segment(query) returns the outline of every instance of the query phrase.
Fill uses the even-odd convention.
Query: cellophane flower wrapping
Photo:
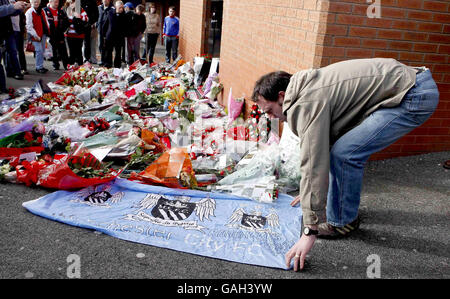
[[[282,192],[289,192],[298,190],[301,177],[300,168],[300,138],[293,133],[289,127],[288,123],[284,122],[283,131],[280,141],[279,146],[280,164],[278,169],[279,175],[278,183],[282,186]]]
[[[72,154],[65,155],[58,159],[54,159],[49,165],[40,170],[38,176],[37,185],[47,188],[53,189],[68,190],[84,188],[89,186],[101,184],[108,182],[116,178],[120,173],[120,171],[115,170],[102,163],[85,148],[84,147]]]
[[[172,188],[186,189],[196,187],[197,183],[190,159],[186,149],[180,148],[175,148],[163,153],[159,158],[143,171],[141,173],[132,175],[130,179],[134,179],[142,181],[146,183],[162,185]]]
[[[228,101],[228,115],[231,121],[233,121],[241,114],[244,102],[244,98],[239,98],[235,99],[232,95],[232,90],[230,89]]]

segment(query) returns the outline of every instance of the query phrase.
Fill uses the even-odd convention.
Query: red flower
[[[29,141],[27,142],[32,142],[34,140],[33,135],[31,132],[26,132],[24,136],[25,140]]]

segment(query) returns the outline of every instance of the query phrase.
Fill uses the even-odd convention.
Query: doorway
[[[205,32],[204,47],[206,54],[216,58],[220,57],[221,40],[222,32],[223,6],[223,1],[215,0],[207,0],[206,6],[205,23]]]

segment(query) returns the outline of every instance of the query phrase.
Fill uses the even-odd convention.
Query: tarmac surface
[[[0,183],[0,278],[33,278],[37,279],[52,278],[68,278],[68,271],[73,263],[71,254],[76,254],[81,261],[80,274],[81,279],[103,278],[108,279],[120,278],[125,279],[137,278],[166,279],[294,279],[327,278],[372,278],[375,272],[379,278],[423,278],[427,279],[450,278],[450,171],[442,167],[443,162],[450,159],[450,151],[378,161],[369,161],[366,167],[360,210],[362,221],[360,230],[345,240],[318,240],[309,254],[305,270],[298,272],[241,264],[125,241],[94,231],[75,227],[36,216],[21,206],[23,202],[36,199],[53,191],[35,187],[5,183]],[[61,75],[63,71],[51,71],[44,75],[35,73],[31,58],[29,66],[30,75],[26,75],[26,80],[20,81],[7,78],[7,87],[30,87],[40,78],[47,82],[53,81]],[[52,70],[51,63],[46,61],[46,68]],[[380,265],[379,272],[373,271],[375,265]]]

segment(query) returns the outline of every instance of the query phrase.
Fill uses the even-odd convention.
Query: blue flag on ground
[[[290,195],[281,194],[275,203],[261,203],[228,194],[176,189],[142,184],[123,179],[117,179],[110,183],[89,187],[75,192],[58,191],[35,200],[23,203],[24,207],[34,214],[75,226],[96,230],[121,239],[234,262],[286,269],[284,255],[300,237],[301,221],[301,209],[291,207],[290,203],[293,199]]]

